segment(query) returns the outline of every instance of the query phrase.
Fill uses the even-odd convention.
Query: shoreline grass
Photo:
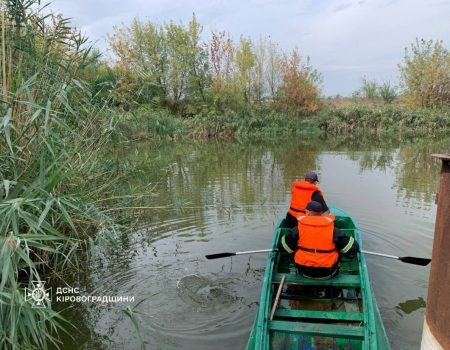
[[[300,117],[262,109],[239,112],[233,112],[201,114],[186,118],[175,115],[164,109],[155,110],[144,106],[132,113],[121,113],[118,119],[119,125],[117,139],[128,140],[144,139],[153,140],[176,140],[191,139],[198,140],[221,139],[264,138],[289,137],[297,135],[309,135],[313,137],[320,135],[389,135],[393,134],[414,136],[431,135],[438,133],[445,133],[450,127],[450,109],[413,109],[401,105],[383,104],[368,104],[355,103],[336,107],[328,107],[312,115]]]

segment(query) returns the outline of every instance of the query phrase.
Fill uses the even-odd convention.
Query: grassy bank
[[[441,132],[444,132],[450,128],[450,109],[439,109],[409,108],[401,105],[389,104],[370,105],[360,104],[351,104],[351,105],[326,109],[314,116],[315,122],[314,124],[326,133],[342,135],[346,135],[363,132],[370,134],[389,134],[430,135]]]
[[[230,139],[250,137],[261,137],[320,133],[320,130],[311,118],[295,118],[291,116],[273,111],[256,110],[250,111],[201,114],[186,118],[177,116],[165,110],[153,110],[149,108],[142,108],[135,112],[120,114],[119,121],[121,134],[117,135],[124,140],[133,139],[170,139],[175,140],[188,138],[197,140],[216,139]]]
[[[200,140],[209,139],[224,139],[286,137],[303,134],[316,135],[343,135],[349,136],[362,133],[370,135],[397,134],[402,134],[414,136],[431,135],[435,133],[444,132],[450,128],[450,109],[414,109],[399,105],[371,104],[355,103],[338,107],[325,107],[320,112],[307,116],[295,116],[274,111],[261,109],[255,109],[241,112],[205,113],[186,118],[175,115],[165,110],[155,110],[143,107],[132,113],[122,113],[119,118],[122,139],[170,139],[175,140],[187,138]]]

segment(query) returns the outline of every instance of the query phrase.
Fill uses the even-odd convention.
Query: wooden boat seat
[[[293,274],[285,274],[285,284],[311,285],[312,286],[332,286],[354,288],[358,288],[361,284],[359,275],[352,275],[340,274],[330,279],[324,280],[311,279],[301,275]],[[279,273],[275,273],[271,281],[278,284],[281,280],[283,274]]]
[[[268,321],[268,329],[273,331],[306,335],[327,337],[351,339],[362,340],[364,339],[364,328],[359,326],[354,326],[330,324],[317,323],[295,322],[273,320],[275,321]]]
[[[318,310],[300,310],[280,308],[276,310],[274,317],[293,318],[299,318],[318,319],[322,319],[338,321],[350,321],[363,322],[364,318],[363,313],[357,312],[326,311]]]

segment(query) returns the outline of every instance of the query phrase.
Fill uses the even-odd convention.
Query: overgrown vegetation
[[[444,132],[450,128],[450,110],[411,109],[405,106],[390,104],[370,105],[356,104],[352,104],[345,107],[335,108],[331,108],[320,113],[316,117],[316,124],[325,132],[330,135],[341,135],[365,132],[364,133],[382,134],[389,133],[422,135],[425,134],[435,134],[439,132]]]
[[[419,131],[411,120],[411,114],[420,114],[421,125],[420,132],[433,130],[431,126],[446,127],[446,109],[449,105],[449,55],[441,42],[417,40],[410,50],[406,49],[404,63],[400,67],[400,90],[389,81],[380,82],[364,77],[360,88],[353,95],[353,103],[360,106],[349,106],[346,102],[343,109],[329,108],[320,96],[321,74],[295,49],[289,54],[282,52],[275,43],[263,37],[256,42],[241,36],[237,44],[226,31],[213,31],[208,43],[201,42],[202,27],[194,16],[186,27],[181,24],[157,24],[135,20],[130,27],[118,27],[110,38],[110,45],[117,58],[111,68],[117,84],[113,90],[115,107],[133,115],[123,121],[124,129],[130,129],[132,136],[179,138],[185,136],[197,138],[231,138],[245,133],[262,135],[295,134],[297,128],[304,130],[304,122],[311,124],[316,133],[325,131],[324,125],[331,125],[339,120],[343,125],[339,127],[350,132],[373,124],[372,132],[378,133],[381,129],[404,130],[411,127]],[[395,111],[395,126],[384,122],[379,116],[379,110]],[[357,110],[358,119],[368,121],[355,124],[352,118],[342,117],[353,114]],[[133,129],[133,120],[146,127],[147,133],[143,133],[140,127]],[[435,113],[422,108],[439,108],[443,113]],[[325,123],[313,124],[318,120],[322,120],[328,116],[330,120]],[[396,104],[391,108],[378,107],[382,104]],[[406,107],[422,109],[409,112]]]
[[[104,198],[120,195],[113,185],[120,176],[102,158],[115,123],[112,115],[97,103],[88,86],[81,79],[94,56],[86,44],[86,39],[69,26],[68,20],[48,13],[37,0],[1,1],[0,46],[1,50],[0,89],[0,214],[0,349],[45,349],[51,344],[58,344],[58,333],[68,326],[63,319],[49,304],[42,308],[35,308],[25,297],[24,288],[33,288],[32,282],[56,277],[59,285],[65,286],[64,275],[79,264],[79,252],[99,237],[103,239],[114,232],[113,221],[101,212],[112,202]]]

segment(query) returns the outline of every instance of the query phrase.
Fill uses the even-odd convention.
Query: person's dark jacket
[[[315,201],[320,203],[322,206],[322,212],[324,213],[329,211],[329,209],[320,191],[314,191],[311,197],[311,201]]]

